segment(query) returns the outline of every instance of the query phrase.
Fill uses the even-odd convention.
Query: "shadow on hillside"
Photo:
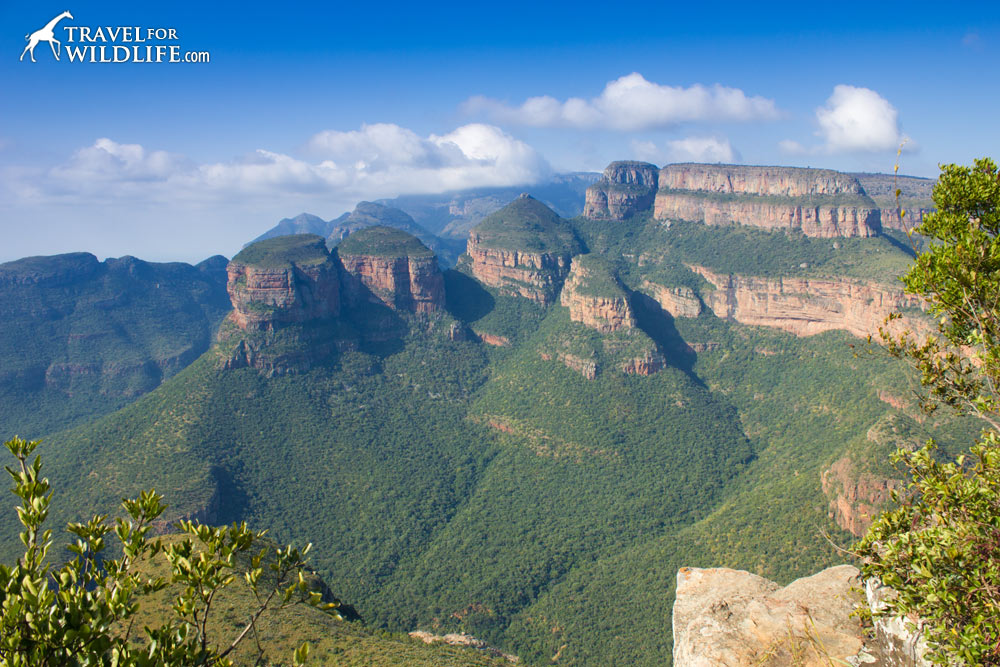
[[[464,273],[450,268],[443,273],[445,286],[446,300],[446,308],[451,315],[464,322],[473,322],[490,313],[495,308],[495,299],[478,281]]]
[[[631,303],[639,328],[649,335],[664,354],[669,364],[681,370],[697,383],[704,386],[703,382],[695,373],[693,369],[697,356],[677,330],[672,316],[660,306],[658,302],[651,297],[640,292],[632,292]]]

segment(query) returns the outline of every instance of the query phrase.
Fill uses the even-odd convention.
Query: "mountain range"
[[[899,482],[887,452],[933,435],[947,452],[960,448],[973,427],[959,419],[924,419],[911,396],[916,381],[898,361],[855,353],[890,312],[904,313],[898,325],[925,331],[923,308],[895,281],[916,252],[906,235],[883,222],[885,176],[781,167],[683,164],[663,166],[627,161],[612,163],[599,178],[572,176],[568,185],[584,192],[571,209],[554,210],[545,196],[493,192],[473,225],[450,209],[456,195],[367,203],[329,223],[308,214],[284,220],[229,261],[213,258],[195,267],[92,258],[84,254],[22,260],[0,266],[0,293],[8,352],[0,368],[0,391],[13,398],[0,417],[4,430],[45,437],[46,466],[59,494],[52,511],[57,522],[113,508],[121,496],[154,486],[172,503],[167,518],[194,517],[214,523],[246,520],[281,539],[315,542],[314,564],[331,590],[356,607],[365,624],[390,631],[468,632],[529,664],[660,665],[670,662],[670,610],[679,566],[736,566],[783,583],[844,559],[826,538],[848,545]],[[0,550],[7,559],[16,547],[15,517],[0,516]],[[60,384],[61,363],[89,369]],[[896,180],[925,198],[926,183]]]

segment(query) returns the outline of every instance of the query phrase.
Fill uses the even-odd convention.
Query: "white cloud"
[[[314,135],[306,144],[316,160],[306,160],[261,148],[238,160],[199,164],[181,156],[102,138],[73,154],[66,162],[47,169],[9,169],[4,173],[6,189],[20,199],[39,201],[57,198],[67,201],[108,202],[131,198],[163,202],[244,199],[327,195],[336,202],[486,186],[507,186],[537,182],[551,171],[546,161],[531,147],[491,125],[468,124],[444,135],[420,136],[408,129],[390,124],[377,124],[346,132],[328,130]]]
[[[738,152],[732,146],[728,139],[724,137],[708,136],[692,136],[670,141],[662,147],[651,141],[633,141],[631,145],[633,155],[638,159],[656,163],[681,162],[728,163],[740,162],[741,158]]]
[[[696,84],[687,88],[656,84],[647,80],[640,73],[632,73],[607,83],[601,94],[593,99],[570,98],[563,102],[549,96],[532,97],[517,107],[482,95],[471,98],[462,106],[469,113],[484,112],[499,121],[539,127],[601,128],[628,131],[667,127],[686,122],[774,120],[780,115],[773,100],[757,96],[748,97],[742,90],[719,85],[707,86]]]
[[[836,86],[826,105],[816,110],[816,118],[819,125],[819,134],[825,141],[825,149],[830,152],[870,152],[896,149],[904,139],[898,125],[898,111],[887,100],[871,89],[840,84]]]
[[[898,120],[898,111],[890,102],[871,89],[841,84],[835,87],[825,106],[815,109],[815,116],[817,127],[816,135],[823,140],[823,144],[808,146],[791,139],[780,140],[778,147],[784,154],[796,156],[822,154],[851,153],[871,153],[883,151],[895,151],[901,147],[908,152],[918,150],[915,142],[901,132]]]

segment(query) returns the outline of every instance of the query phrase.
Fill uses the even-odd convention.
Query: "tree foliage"
[[[58,568],[49,561],[53,531],[44,528],[52,496],[48,480],[41,476],[41,457],[28,461],[40,442],[14,438],[4,443],[19,465],[6,468],[14,483],[13,492],[22,502],[17,508],[25,554],[12,566],[0,564],[0,664],[4,667],[71,665],[162,666],[232,665],[229,656],[239,644],[256,632],[257,621],[263,613],[302,602],[336,615],[337,602],[324,602],[319,592],[311,590],[304,575],[309,547],[301,550],[289,546],[272,549],[262,543],[264,533],[250,530],[245,523],[216,528],[191,521],[177,522],[188,538],[166,546],[153,536],[153,522],[165,511],[161,496],[150,490],[122,503],[128,518],[109,520],[105,514],[66,527],[77,539],[67,547],[73,556]],[[173,614],[156,627],[144,627],[140,638],[130,623],[143,596],[165,588],[168,582],[162,577],[150,578],[137,572],[137,563],[162,554],[170,563],[171,583],[180,584],[182,590],[173,603]],[[212,605],[219,591],[232,584],[241,574],[259,604],[233,638],[225,638],[212,624]],[[113,534],[121,544],[118,558],[107,558],[108,536]],[[293,664],[305,664],[309,646],[305,643],[294,652]],[[250,555],[250,569],[239,572],[238,556]],[[260,585],[266,568],[270,579],[277,582],[274,587]]]
[[[883,613],[920,619],[936,664],[1000,665],[1000,414],[1000,237],[1000,175],[993,160],[979,159],[970,167],[946,165],[934,193],[935,211],[915,231],[932,239],[929,249],[919,255],[904,280],[908,292],[924,297],[937,321],[937,334],[922,339],[908,332],[895,338],[883,329],[882,338],[891,354],[910,360],[920,372],[921,383],[929,390],[923,405],[928,412],[943,404],[981,418],[987,426],[969,454],[947,463],[935,459],[933,441],[919,451],[898,451],[895,456],[909,467],[913,480],[896,508],[882,515],[859,545],[864,575],[877,577],[898,592]]]

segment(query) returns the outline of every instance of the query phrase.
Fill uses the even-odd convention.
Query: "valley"
[[[904,294],[897,280],[915,253],[885,220],[862,175],[805,168],[623,162],[614,163],[578,197],[580,215],[565,217],[531,193],[507,193],[469,227],[458,217],[443,222],[440,202],[403,198],[423,219],[382,202],[366,203],[332,222],[305,214],[282,222],[226,262],[216,257],[197,265],[155,265],[127,258],[100,263],[91,254],[31,259],[0,265],[0,306],[7,318],[0,368],[3,434],[41,437],[48,474],[59,491],[51,513],[56,523],[114,510],[120,498],[154,486],[171,505],[163,522],[189,517],[216,524],[245,520],[281,541],[314,542],[313,565],[331,591],[357,609],[365,626],[387,632],[466,632],[530,665],[662,665],[668,663],[675,574],[683,566],[741,568],[783,583],[845,560],[830,541],[847,546],[900,482],[886,455],[897,446],[936,437],[946,453],[965,447],[971,426],[946,415],[924,420],[910,397],[918,384],[901,363],[881,354],[867,355],[864,340],[893,311],[903,312],[897,326],[928,331],[922,303]],[[0,515],[0,553],[8,560],[18,547],[13,516]]]

